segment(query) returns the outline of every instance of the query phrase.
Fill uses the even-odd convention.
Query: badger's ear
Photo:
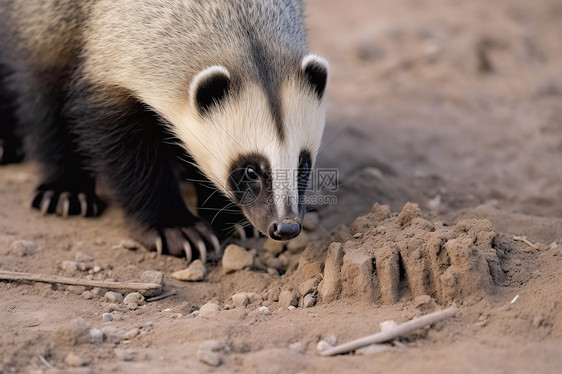
[[[192,105],[197,109],[199,113],[204,115],[222,102],[228,94],[230,86],[230,74],[226,68],[222,66],[211,66],[196,74],[191,83],[190,88],[190,96]]]
[[[329,65],[327,61],[323,58],[313,54],[308,54],[302,61],[301,68],[303,72],[306,79],[320,99],[323,97],[326,86],[328,81]]]

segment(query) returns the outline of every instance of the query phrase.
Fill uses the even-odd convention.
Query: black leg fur
[[[59,84],[65,80],[65,72],[57,71],[31,72],[21,65],[16,72],[8,77],[8,81],[12,89],[16,94],[16,114],[19,126],[25,135],[25,148],[39,164],[39,169],[41,176],[41,181],[32,198],[31,205],[45,214],[54,213],[63,216],[78,214],[85,216],[97,216],[103,209],[103,203],[95,196],[95,182],[92,174],[85,169],[84,157],[78,150],[76,140],[69,132],[67,119],[61,112],[65,96],[65,87]]]
[[[16,163],[22,160],[24,156],[23,145],[21,135],[17,131],[16,125],[17,121],[15,115],[15,94],[9,90],[6,80],[8,76],[8,68],[0,63],[0,164]]]
[[[160,252],[178,256],[185,254],[189,261],[198,251],[200,257],[205,260],[207,246],[218,252],[218,241],[209,225],[193,215],[187,208],[180,192],[178,179],[174,169],[177,159],[176,148],[166,143],[171,140],[158,116],[153,112],[127,95],[117,97],[118,93],[113,91],[109,97],[100,96],[99,91],[82,81],[78,81],[68,103],[68,113],[73,119],[72,131],[77,137],[81,147],[87,152],[91,164],[98,173],[107,179],[128,217],[136,223],[136,236],[143,244]]]

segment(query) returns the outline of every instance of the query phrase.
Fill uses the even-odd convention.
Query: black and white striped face
[[[319,146],[325,123],[325,110],[323,98],[328,76],[328,63],[316,55],[307,55],[289,73],[280,79],[275,89],[268,87],[267,79],[257,79],[239,78],[223,66],[212,66],[197,74],[190,85],[191,115],[182,123],[174,124],[174,128],[202,170],[226,195],[240,206],[247,217],[255,227],[272,238],[280,240],[293,238],[299,234],[305,209],[303,198],[310,174]]]

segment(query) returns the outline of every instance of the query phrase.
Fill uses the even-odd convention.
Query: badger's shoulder
[[[48,70],[65,68],[74,64],[80,52],[84,27],[94,0],[83,0],[79,1],[67,0],[28,0],[24,1],[14,0],[0,0],[0,46],[7,63],[29,64],[38,70]]]

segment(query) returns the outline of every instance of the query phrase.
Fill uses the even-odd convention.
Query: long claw
[[[31,207],[34,208],[40,208],[41,198],[43,192],[41,191],[35,191],[31,199]]]
[[[93,217],[97,217],[98,215],[98,204],[95,202],[93,202],[92,205],[93,213]]]
[[[156,251],[158,256],[162,256],[163,252],[163,246],[162,239],[159,235],[155,240]]]
[[[260,232],[259,231],[256,227],[253,227],[253,237],[255,238],[259,237]]]
[[[218,257],[220,255],[222,251],[221,250],[220,244],[218,239],[215,235],[211,234],[209,238],[213,247],[215,253]]]
[[[4,148],[0,143],[0,164],[1,164],[3,159],[4,153]]]
[[[190,244],[188,241],[184,241],[183,246],[184,251],[186,256],[186,260],[188,264],[192,262],[193,255],[192,253],[192,249]]]
[[[62,216],[63,218],[67,218],[69,214],[70,206],[70,202],[68,198],[68,197],[63,201],[62,210]]]
[[[80,193],[79,195],[78,193],[78,198],[80,205],[81,212],[80,213],[82,217],[86,217],[88,209],[88,205],[86,195],[82,193]]]
[[[50,192],[46,192],[43,196],[43,199],[40,206],[40,210],[43,215],[47,215],[51,202],[53,193],[49,191]]]

